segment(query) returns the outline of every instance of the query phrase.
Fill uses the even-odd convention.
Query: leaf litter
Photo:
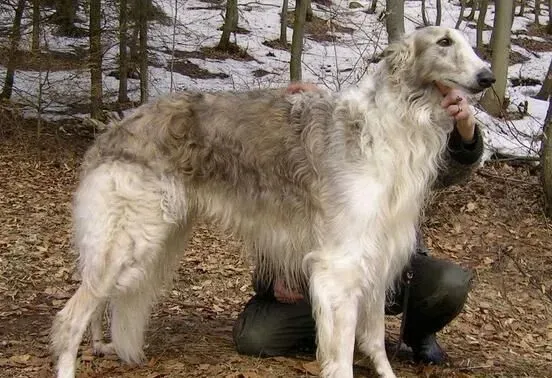
[[[543,215],[543,198],[539,180],[531,167],[488,163],[476,173],[468,184],[449,188],[436,196],[426,214],[425,231],[428,246],[436,256],[451,260],[474,270],[473,290],[461,315],[440,333],[439,340],[450,356],[451,363],[443,367],[423,367],[401,360],[391,362],[397,374],[406,377],[549,376],[552,365],[552,226]],[[71,241],[71,209],[72,193],[76,187],[80,160],[92,138],[77,133],[56,135],[44,132],[38,141],[32,121],[16,120],[11,131],[0,133],[0,304],[0,377],[52,377],[52,360],[48,351],[48,334],[52,319],[79,284],[75,270],[75,254]],[[312,356],[285,357],[264,359],[237,355],[232,342],[232,327],[237,316],[253,292],[250,283],[250,267],[243,255],[241,243],[210,226],[202,225],[197,227],[179,267],[174,286],[168,289],[153,313],[146,340],[147,363],[141,366],[126,366],[112,356],[96,357],[89,352],[89,344],[83,343],[79,357],[79,375],[83,377],[227,377],[233,378],[282,377],[306,377],[319,374],[320,368]],[[367,359],[358,354],[355,359],[355,377],[375,377]],[[388,338],[397,340],[399,317],[388,317]]]

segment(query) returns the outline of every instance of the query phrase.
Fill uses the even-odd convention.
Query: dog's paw
[[[94,356],[102,356],[114,354],[116,353],[115,350],[113,343],[105,343],[101,341],[94,341],[92,347],[92,352]]]

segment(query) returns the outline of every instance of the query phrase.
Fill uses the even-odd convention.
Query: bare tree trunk
[[[466,18],[467,21],[473,21],[475,18],[475,14],[480,4],[480,0],[472,0],[471,8],[470,12]]]
[[[307,0],[296,0],[295,13],[291,50],[290,71],[290,81],[302,81],[302,71],[301,67],[304,31],[308,2]]]
[[[370,8],[368,13],[371,14],[375,14],[377,5],[377,0],[372,0]]]
[[[139,33],[140,67],[140,99],[141,103],[147,102],[149,97],[148,88],[148,53],[147,49],[148,29],[147,11],[149,8],[149,0],[138,0],[139,8]]]
[[[119,103],[123,103],[128,102],[128,87],[127,83],[128,75],[127,42],[128,36],[127,37],[128,27],[128,7],[127,0],[120,0],[119,19],[119,82],[118,99]]]
[[[139,38],[139,31],[140,29],[138,20],[135,20],[132,29],[132,33],[130,37],[129,44],[129,48],[130,62],[134,64],[136,64],[139,60],[138,42]]]
[[[547,28],[547,32],[548,34],[552,34],[552,0],[549,0],[548,3],[548,11],[549,19]]]
[[[461,7],[458,19],[455,25],[455,29],[459,29],[460,26],[464,16],[464,13],[466,4],[466,0],[460,0],[461,6]]]
[[[549,68],[542,85],[541,88],[535,97],[536,98],[542,100],[548,100],[548,99],[552,94],[552,60],[549,66]]]
[[[32,41],[31,46],[33,53],[37,53],[40,48],[40,20],[41,16],[40,11],[40,0],[32,0],[32,6],[33,4],[32,13]]]
[[[311,0],[307,0],[308,4],[307,5],[306,16],[306,20],[307,22],[311,22],[312,21],[314,16],[313,13],[312,6],[312,2]]]
[[[393,42],[399,40],[403,36],[405,32],[404,21],[404,0],[387,0],[386,3],[386,27],[388,35],[388,41]]]
[[[477,21],[476,40],[476,47],[479,51],[483,51],[483,38],[482,38],[484,27],[485,29],[485,19],[488,6],[488,0],[482,0],[480,1],[479,12]]]
[[[75,4],[74,0],[56,0],[55,5],[56,9],[55,18],[57,23],[60,27],[60,30],[63,35],[72,36],[75,28],[74,22],[76,10]]]
[[[426,2],[427,1],[423,0],[421,2],[421,7],[422,19],[424,26],[429,26],[430,24],[430,23],[427,17],[426,10]]]
[[[101,69],[102,63],[101,38],[101,0],[90,0],[90,29],[89,33],[90,49],[90,61],[91,83],[91,117],[97,119],[101,117],[102,99],[102,73]]]
[[[497,8],[495,4],[495,12],[493,20],[493,26],[491,30],[491,34],[489,39],[488,48],[489,51],[492,55],[492,49],[494,41],[495,33],[497,26],[496,21],[497,23],[497,15],[496,17]],[[512,21],[513,23],[513,18]],[[516,0],[512,0],[514,1]]]
[[[3,90],[0,94],[0,99],[10,99],[12,94],[13,88],[15,71],[20,39],[21,39],[21,22],[25,6],[25,0],[18,0],[15,12],[10,38],[10,48],[6,73]]]
[[[481,104],[488,113],[494,116],[500,115],[502,110],[505,96],[509,61],[511,26],[511,16],[513,8],[513,0],[503,0],[495,3],[496,9],[494,25],[494,32],[495,34],[492,47],[492,56],[491,67],[496,77],[496,81],[492,88],[486,92],[481,100]]]
[[[525,11],[525,4],[526,0],[520,0],[520,6],[517,14],[515,15],[519,16],[523,16]]]
[[[442,4],[441,0],[437,0],[436,5],[436,20],[435,24],[436,26],[440,26],[441,25],[442,13]]]
[[[171,53],[170,72],[170,93],[174,93],[173,92],[175,88],[174,83],[174,67],[176,48],[176,39],[178,19],[178,10],[179,6],[178,4],[178,0],[174,0],[174,12],[173,21],[172,40]]]
[[[540,8],[541,10],[540,4],[540,0],[534,0],[534,5],[535,23],[536,25],[540,25],[540,18],[539,20],[540,12]]]
[[[238,19],[238,6],[237,0],[227,0],[226,6],[225,19],[222,33],[217,49],[225,51],[229,50],[230,44],[230,39],[231,33],[237,29]]]
[[[543,132],[544,137],[542,142],[541,153],[541,168],[542,166],[541,176],[544,192],[546,213],[548,217],[552,217],[552,147],[551,143],[552,139],[552,96],[549,99],[549,104],[547,114],[545,120]]]
[[[280,20],[280,35],[279,40],[280,42],[284,47],[287,46],[287,31],[288,9],[288,0],[283,0],[281,15]]]

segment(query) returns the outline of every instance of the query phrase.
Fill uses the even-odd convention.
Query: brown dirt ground
[[[543,215],[541,190],[538,179],[528,166],[516,167],[495,163],[480,169],[467,186],[450,188],[438,195],[428,214],[426,229],[428,243],[436,255],[475,269],[476,279],[466,307],[460,316],[439,335],[451,358],[450,365],[442,368],[416,366],[404,361],[392,361],[397,374],[406,377],[551,377],[552,367],[552,226]],[[54,313],[59,310],[78,284],[70,238],[71,196],[76,184],[78,167],[83,151],[91,141],[90,137],[62,134],[56,136],[45,133],[37,141],[33,122],[9,119],[0,115],[0,377],[52,377],[52,366],[47,348],[49,327]],[[251,293],[249,268],[240,256],[241,244],[209,227],[197,227],[189,249],[180,265],[178,278],[154,312],[148,334],[146,352],[150,359],[146,366],[128,367],[112,357],[93,358],[83,343],[79,371],[80,377],[221,377],[236,378],[281,377],[306,377],[319,371],[312,358],[285,358],[263,359],[239,356],[233,349],[231,331],[233,321]],[[359,356],[354,370],[357,377],[373,377],[368,363]],[[389,336],[396,339],[398,318],[389,318]]]
[[[539,53],[552,50],[552,35],[547,33],[545,25],[535,25],[533,22],[528,28],[526,33],[522,33],[518,36],[512,36],[512,43],[516,44],[524,48],[528,51],[534,54],[539,54]],[[527,36],[539,37],[543,39],[538,41],[533,39],[528,38]]]
[[[88,51],[83,49],[75,49],[74,53],[55,51],[42,51],[39,53],[35,53],[23,50],[18,50],[15,56],[16,59],[15,64],[16,69],[22,70],[49,71],[61,71],[65,70],[78,69],[86,67],[86,60],[88,55]],[[0,65],[6,67],[8,62],[8,58],[10,55],[8,49],[0,47]]]

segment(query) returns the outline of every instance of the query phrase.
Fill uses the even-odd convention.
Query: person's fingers
[[[286,92],[292,94],[300,92],[304,90],[302,87],[301,83],[290,83],[286,89]]]
[[[471,111],[468,105],[463,106],[459,104],[455,104],[447,107],[446,110],[447,114],[448,114],[452,117],[457,120],[468,119],[471,115]]]
[[[455,115],[454,118],[457,121],[467,120],[471,117],[471,113],[469,110],[465,110],[463,109]]]
[[[447,86],[442,83],[435,81],[435,85],[442,95],[445,96],[453,89]]]
[[[286,89],[286,93],[293,94],[294,94],[307,91],[318,91],[320,90],[317,85],[310,83],[295,82],[289,84]]]
[[[460,92],[458,91],[452,91],[446,96],[445,96],[441,102],[442,107],[448,107],[449,105],[456,104],[464,103],[467,104],[467,100],[465,96]]]
[[[447,113],[451,116],[455,116],[461,112],[462,112],[462,108],[461,105],[457,104],[452,104],[454,105],[449,105],[446,109]]]

